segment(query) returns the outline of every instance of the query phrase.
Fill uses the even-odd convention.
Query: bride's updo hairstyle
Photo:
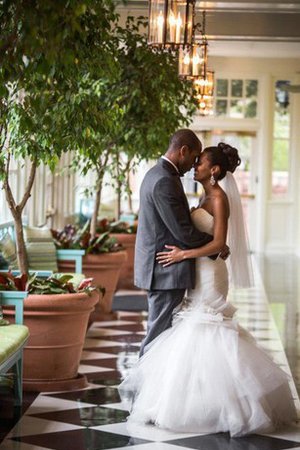
[[[217,165],[220,167],[220,174],[217,180],[222,180],[226,176],[226,172],[229,171],[233,173],[238,165],[240,165],[241,161],[240,157],[239,157],[237,149],[225,143],[221,142],[216,146],[206,147],[203,151],[206,155],[209,161],[211,162],[212,166]]]

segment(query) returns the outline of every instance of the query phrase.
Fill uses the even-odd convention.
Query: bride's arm
[[[226,243],[228,219],[228,205],[225,197],[218,196],[213,200],[212,204],[214,220],[213,240],[204,246],[192,249],[184,250],[174,246],[167,245],[165,246],[169,251],[157,253],[157,261],[165,267],[176,262],[179,262],[185,259],[194,258],[213,255],[222,251]]]

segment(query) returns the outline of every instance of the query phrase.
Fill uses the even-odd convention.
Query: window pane
[[[290,130],[290,125],[289,102],[289,93],[286,89],[290,83],[287,81],[283,81],[281,80],[276,82],[275,89],[275,105],[274,128],[274,137],[280,137],[289,138]]]
[[[242,97],[243,93],[243,80],[231,80],[231,96],[234,97]]]
[[[288,152],[289,142],[288,140],[280,139],[275,139],[274,141],[273,154],[273,170],[280,171],[287,171],[288,169]]]
[[[218,116],[222,115],[226,115],[227,111],[227,100],[217,100],[216,103],[216,115]]]
[[[241,79],[220,79],[216,79],[215,96],[216,97],[214,114],[217,116],[225,116],[237,118],[256,118],[258,105],[257,102],[258,84],[258,80],[252,79],[245,80]]]
[[[289,185],[289,150],[290,140],[289,142],[290,126],[289,99],[289,94],[286,89],[290,83],[284,80],[278,80],[275,85],[274,114],[274,120],[273,124],[274,134],[273,141],[272,170],[272,192],[273,196],[280,197],[284,196],[288,193]]]
[[[277,197],[284,196],[288,193],[288,172],[281,172],[273,171],[272,176],[272,194]]]
[[[281,110],[275,110],[274,125],[274,137],[279,138],[289,138],[290,128],[290,117],[288,113],[284,113],[283,114]]]
[[[244,117],[243,112],[243,100],[232,100],[230,103],[230,117],[241,118],[243,118]]]
[[[289,141],[281,139],[274,140],[273,155],[273,161],[272,184],[272,194],[277,196],[281,196],[287,194],[288,190],[289,174]]]
[[[228,95],[228,80],[226,79],[217,79],[216,86],[216,93],[217,97],[227,97]]]
[[[256,80],[247,80],[245,81],[246,93],[246,97],[250,97],[257,96],[258,85],[258,81]]]
[[[255,118],[257,115],[257,101],[255,100],[246,99],[245,112],[245,117],[248,118]]]

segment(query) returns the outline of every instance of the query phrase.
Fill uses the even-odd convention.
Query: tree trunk
[[[16,204],[10,185],[9,180],[9,176],[10,154],[8,154],[6,166],[5,171],[5,178],[3,184],[5,192],[6,199],[12,215],[14,220],[18,264],[20,272],[23,274],[28,272],[28,263],[26,249],[24,239],[23,227],[22,220],[22,213],[25,206],[31,194],[31,190],[33,185],[36,173],[37,162],[34,160],[31,165],[30,172],[27,184],[25,188],[24,194],[19,204]]]
[[[94,208],[92,217],[91,221],[90,230],[91,237],[94,238],[96,235],[97,221],[98,215],[101,199],[102,185],[102,181],[104,180],[99,180],[97,186],[97,188],[95,198]]]
[[[132,212],[133,212],[132,195],[131,189],[130,186],[130,170],[128,170],[126,175],[127,181],[127,185],[128,193],[127,191],[128,199],[128,203],[129,211]]]
[[[27,254],[25,245],[23,228],[22,221],[22,213],[18,213],[14,215],[15,233],[16,241],[17,253],[18,263],[19,269],[22,274],[24,274],[28,272],[28,265]]]
[[[118,220],[120,219],[121,211],[121,190],[122,188],[121,183],[122,182],[118,181],[117,198],[117,216]]]

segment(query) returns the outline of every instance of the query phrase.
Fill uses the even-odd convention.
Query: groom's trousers
[[[147,334],[141,345],[140,352],[140,358],[147,349],[148,344],[164,331],[172,326],[172,315],[173,311],[183,300],[185,289],[174,289],[172,290],[155,290],[147,292],[148,302],[148,313]]]

